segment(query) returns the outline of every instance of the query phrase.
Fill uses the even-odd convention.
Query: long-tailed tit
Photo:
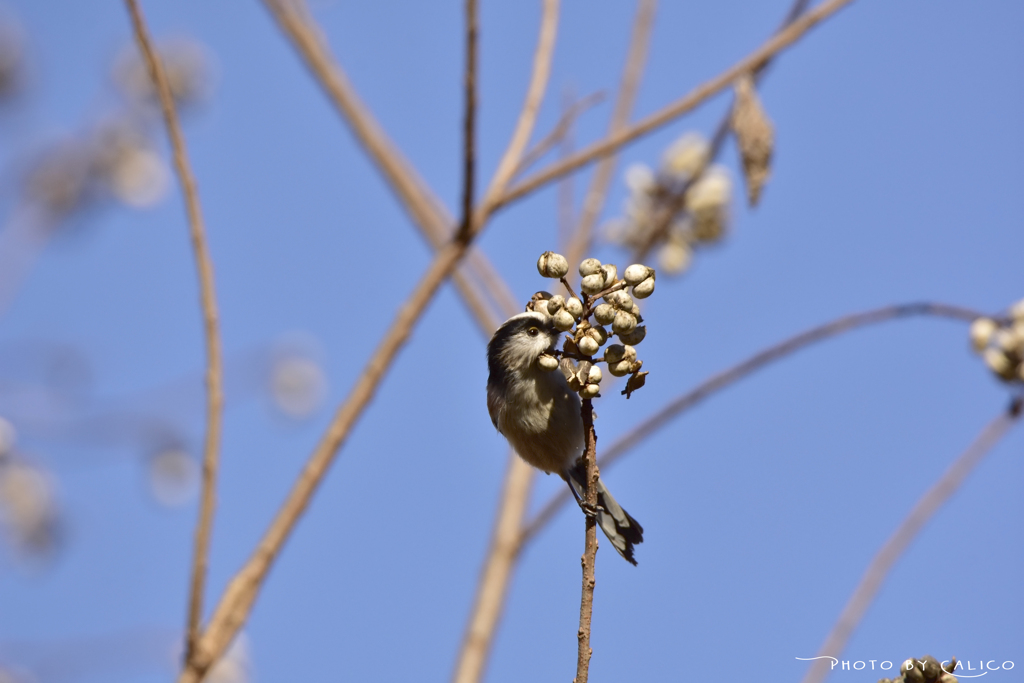
[[[586,475],[581,459],[585,444],[580,398],[569,386],[562,371],[544,371],[538,365],[538,358],[554,351],[561,335],[549,316],[539,312],[528,312],[509,318],[494,334],[487,347],[489,374],[487,388],[487,405],[493,424],[527,463],[548,473],[556,473],[567,482],[577,501],[581,501],[586,487]],[[635,566],[634,545],[642,542],[643,528],[619,505],[599,479],[597,518],[599,525],[620,555]]]

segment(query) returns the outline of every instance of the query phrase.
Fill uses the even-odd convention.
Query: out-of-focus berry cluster
[[[621,279],[615,264],[603,264],[595,258],[587,258],[580,265],[582,300],[570,290],[568,298],[543,291],[535,293],[526,309],[541,312],[551,316],[556,327],[567,334],[563,347],[563,359],[561,363],[553,356],[543,355],[538,363],[543,370],[553,371],[561,367],[571,388],[585,399],[598,396],[602,373],[596,363],[607,362],[609,373],[617,377],[630,376],[624,394],[628,396],[643,385],[646,372],[641,372],[642,362],[638,360],[635,347],[647,336],[639,308],[632,298],[643,299],[649,297],[655,289],[655,270],[643,264],[635,264],[626,268]],[[537,262],[538,271],[544,277],[560,280],[568,287],[565,277],[570,269],[564,256],[546,251]],[[608,344],[612,336],[618,336],[619,344]],[[603,357],[595,358],[603,346]]]
[[[973,347],[981,356],[988,367],[1004,382],[1020,384],[1024,383],[1024,299],[1011,306],[1007,318],[997,319],[984,317],[976,319],[971,325],[970,336]]]
[[[170,185],[170,171],[155,142],[159,114],[154,89],[144,63],[135,49],[126,49],[116,61],[113,78],[122,100],[115,113],[77,133],[51,143],[28,159],[22,172],[23,200],[48,229],[55,229],[66,219],[94,207],[107,199],[138,208],[152,206],[165,196]],[[177,40],[162,45],[158,50],[179,110],[197,104],[209,90],[209,59],[202,47],[193,41]],[[24,70],[23,60],[16,62],[0,48],[0,96],[24,78],[7,72]]]
[[[59,516],[53,484],[45,472],[33,465],[15,450],[15,431],[10,423],[0,417],[0,524],[11,545],[26,556],[46,556],[55,549],[59,528]]]
[[[944,670],[942,664],[929,654],[919,659],[910,658],[904,661],[900,668],[901,675],[892,679],[884,678],[879,680],[879,683],[958,683],[958,679],[950,672],[955,669],[957,660],[953,659],[946,664],[948,670]]]
[[[716,243],[722,239],[729,226],[732,185],[729,174],[723,166],[715,165],[708,167],[710,148],[708,142],[697,133],[687,133],[672,144],[664,154],[660,168],[656,171],[643,164],[632,165],[625,171],[625,181],[629,192],[623,217],[613,220],[608,227],[608,237],[614,242],[635,252],[654,246],[658,248],[658,260],[661,270],[670,275],[678,275],[689,268],[694,251],[699,247]]]

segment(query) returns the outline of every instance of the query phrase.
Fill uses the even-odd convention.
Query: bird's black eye
[[[534,337],[538,335],[540,330],[536,327],[530,327],[527,331],[528,335],[532,337]]]

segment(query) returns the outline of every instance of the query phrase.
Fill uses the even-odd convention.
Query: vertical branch
[[[479,223],[485,220],[493,212],[520,165],[535,124],[549,79],[557,32],[560,0],[543,0],[542,18],[538,43],[535,51],[530,81],[524,103],[511,139],[500,161],[489,186],[475,222]]]
[[[825,656],[837,656],[842,652],[854,630],[860,622],[892,567],[924,526],[955,492],[989,451],[1022,416],[1022,398],[1013,399],[1007,411],[992,420],[935,484],[926,492],[871,562],[818,653]],[[802,683],[821,683],[830,672],[825,665],[828,659],[819,659],[812,664]]]
[[[626,126],[629,120],[644,69],[657,0],[638,0],[627,59],[608,132],[612,136]],[[616,156],[612,154],[602,159],[595,169],[590,186],[584,199],[576,232],[568,246],[566,256],[569,263],[579,263],[590,246],[594,226],[603,208],[616,165]]]
[[[488,556],[478,585],[470,620],[465,633],[453,679],[454,683],[474,683],[481,680],[493,642],[493,635],[505,604],[511,572],[520,548],[519,540],[530,490],[534,477],[534,470],[513,451],[510,451],[503,493],[493,531]]]
[[[466,0],[466,59],[464,80],[465,96],[463,154],[463,184],[462,213],[459,231],[461,236],[467,234],[471,227],[474,192],[475,154],[475,133],[477,100],[478,22],[478,7],[477,0]]]
[[[200,294],[206,340],[207,362],[206,377],[207,399],[206,433],[202,473],[202,489],[200,513],[195,535],[187,630],[186,662],[195,655],[207,570],[209,546],[215,505],[215,491],[223,407],[223,369],[212,261],[206,240],[205,229],[196,187],[166,74],[152,46],[137,0],[125,0],[133,25],[135,36],[151,77],[155,84],[172,147],[175,168],[184,192],[193,248],[199,273]]]
[[[573,683],[587,683],[592,652],[590,641],[594,589],[596,583],[595,570],[597,546],[596,526],[597,522],[596,514],[587,514],[585,518],[585,552],[581,559],[582,571],[582,585],[578,639],[577,672]],[[599,473],[596,454],[596,435],[593,418],[592,399],[583,399],[581,410],[586,440],[583,461],[586,473],[586,484],[585,501],[592,511],[598,504],[598,487]]]

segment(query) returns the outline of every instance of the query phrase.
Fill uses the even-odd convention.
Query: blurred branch
[[[595,572],[596,556],[598,545],[596,533],[597,518],[596,514],[586,514],[585,519],[585,550],[581,559],[582,573],[580,616],[578,634],[577,671],[573,683],[587,683],[589,675],[589,665],[592,653],[590,642],[594,590],[596,582]],[[583,399],[581,409],[586,439],[585,447],[582,459],[586,474],[585,502],[593,511],[597,506],[599,473],[596,452],[596,433],[594,427],[594,416],[591,399]]]
[[[525,179],[514,186],[496,201],[495,210],[523,197],[556,179],[615,152],[621,147],[634,141],[692,110],[709,98],[731,85],[736,78],[745,73],[754,71],[773,56],[794,43],[816,25],[853,1],[851,0],[829,0],[803,15],[786,28],[776,34],[758,49],[716,77],[700,85],[684,97],[633,125],[590,146],[562,161],[557,162]]]
[[[195,180],[192,173],[166,73],[152,46],[137,0],[125,0],[132,22],[136,39],[158,93],[165,122],[173,149],[174,163],[185,197],[192,242],[198,269],[207,351],[206,385],[208,398],[202,481],[201,508],[195,536],[193,567],[188,615],[186,661],[195,654],[207,569],[209,547],[215,503],[215,492],[223,408],[223,369],[212,261],[206,240],[205,231]]]
[[[540,33],[534,56],[531,78],[524,103],[510,142],[499,164],[477,213],[476,223],[482,223],[492,214],[520,165],[526,146],[529,142],[546,89],[550,74],[557,32],[559,12],[559,0],[543,0],[543,4]]]
[[[1011,403],[1008,409],[990,422],[933,486],[922,497],[872,560],[818,653],[824,656],[838,656],[844,649],[852,633],[860,622],[892,567],[924,526],[955,492],[992,448],[1020,418],[1022,413],[1022,399],[1018,396]],[[802,683],[821,683],[829,673],[825,659],[818,659],[812,664]]]
[[[715,393],[729,386],[771,363],[813,344],[858,328],[895,319],[918,316],[940,317],[969,322],[984,315],[980,312],[947,304],[924,302],[890,306],[846,316],[806,331],[755,354],[746,360],[709,378],[690,391],[678,397],[618,439],[609,447],[600,461],[601,468],[607,468],[681,414]],[[570,496],[558,494],[551,499],[524,529],[521,541],[523,546],[550,522],[559,509],[569,500]]]
[[[429,268],[397,315],[348,396],[336,412],[325,433],[304,467],[281,508],[250,558],[229,583],[198,645],[196,655],[189,661],[179,678],[179,683],[195,683],[201,680],[211,665],[219,659],[248,617],[270,568],[357,421],[375,394],[388,369],[437,291],[467,252],[473,239],[481,232],[489,215],[487,199],[475,213],[469,230],[459,230],[449,243],[438,250]],[[557,22],[558,0],[545,0],[540,40],[534,61],[534,69],[525,103],[514,133],[489,189],[488,196],[501,194],[506,187],[510,170],[515,168],[531,132],[548,78]]]
[[[524,155],[515,173],[517,175],[523,172],[538,161],[567,136],[576,120],[584,113],[604,100],[606,96],[604,92],[600,91],[591,94],[573,103],[564,110],[559,120],[551,131],[528,151]]]
[[[477,95],[476,91],[477,85],[478,35],[478,9],[477,0],[466,0],[465,8],[466,22],[466,62],[464,80],[465,98],[463,153],[463,192],[462,211],[459,230],[460,234],[467,234],[471,227],[474,192],[475,160],[475,134]]]
[[[723,115],[711,140],[707,154],[702,164],[682,186],[669,203],[667,208],[660,213],[654,228],[648,233],[644,242],[635,252],[633,259],[641,263],[657,243],[665,239],[673,220],[686,206],[686,199],[690,187],[701,178],[708,167],[718,156],[731,129],[734,104],[732,103]],[[802,15],[810,0],[795,0],[788,11],[777,33],[783,31]],[[754,83],[759,83],[774,57],[761,63],[753,72]]]
[[[438,250],[451,237],[454,220],[411,165],[394,145],[358,96],[341,67],[331,57],[318,29],[309,16],[302,0],[263,0],[284,33],[291,41],[374,163],[380,170],[402,204],[433,247]],[[487,337],[500,324],[478,292],[482,288],[504,312],[515,311],[519,307],[509,289],[494,268],[479,250],[474,249],[467,258],[467,264],[473,275],[472,280],[463,272],[457,272],[453,277],[457,289]]]
[[[625,127],[629,119],[643,73],[657,4],[657,0],[639,0],[633,26],[631,40],[618,94],[609,128],[609,135],[614,135]],[[613,176],[616,164],[615,154],[611,154],[601,160],[594,172],[589,189],[584,197],[577,229],[567,248],[566,257],[570,264],[578,264],[584,257],[591,244],[594,225],[605,203],[609,185]]]
[[[453,683],[476,683],[481,680],[494,639],[494,634],[504,606],[513,564],[518,553],[519,539],[526,512],[526,505],[534,476],[534,470],[514,452],[510,450],[502,495],[491,537],[489,552],[479,580],[473,605],[460,650],[453,679]]]

